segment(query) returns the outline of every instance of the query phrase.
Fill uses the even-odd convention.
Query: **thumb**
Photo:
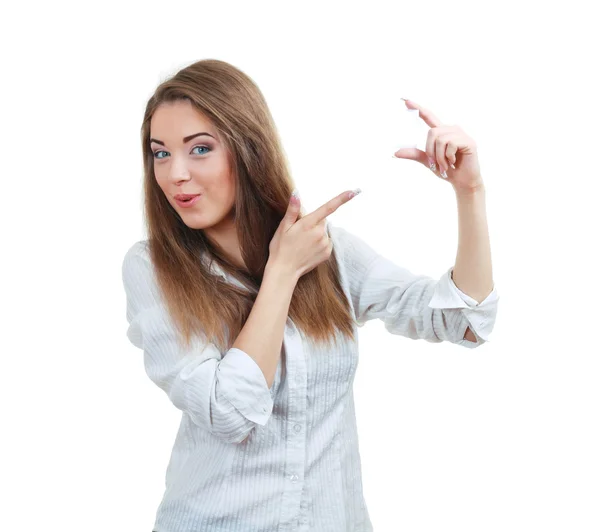
[[[300,206],[301,204],[297,188],[293,190],[287,210],[283,220],[283,224],[286,229],[293,225],[297,220],[298,215],[300,211]]]
[[[405,145],[397,148],[394,153],[393,157],[398,158],[419,161],[417,162],[422,162],[422,157],[424,152],[416,148],[416,146],[409,146]]]

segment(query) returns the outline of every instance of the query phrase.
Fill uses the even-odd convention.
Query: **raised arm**
[[[356,319],[360,327],[371,319],[380,319],[390,333],[404,336],[413,339],[423,339],[430,342],[447,341],[468,347],[475,347],[487,341],[495,320],[498,297],[495,288],[484,301],[479,304],[459,291],[450,276],[452,268],[445,272],[439,280],[423,275],[415,274],[378,253],[362,239],[341,227],[330,225],[330,231],[338,244],[338,253],[342,256]],[[477,342],[472,342],[464,338],[468,327],[475,332]]]

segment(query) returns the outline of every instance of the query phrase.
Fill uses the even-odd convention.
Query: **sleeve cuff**
[[[219,364],[218,373],[226,372],[228,376],[223,378],[222,383],[227,383],[227,387],[221,385],[220,390],[230,403],[249,420],[263,426],[267,423],[273,408],[273,401],[269,387],[262,371],[254,359],[241,349],[230,348]]]
[[[496,316],[499,297],[495,286],[490,294],[480,303],[463,292],[457,287],[451,277],[453,267],[450,267],[442,276],[436,285],[433,296],[428,305],[430,308],[449,309],[463,309],[463,313],[468,320],[471,327],[474,332],[485,341],[489,341],[489,335],[492,331]]]

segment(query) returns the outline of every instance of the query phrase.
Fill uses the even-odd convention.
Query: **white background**
[[[389,335],[380,322],[369,322],[360,332],[361,355],[355,386],[365,497],[376,532],[600,531],[598,239],[599,113],[597,73],[598,26],[583,2],[247,2],[146,2],[85,3],[35,2],[3,9],[2,126],[2,387],[2,529],[16,531],[40,530],[150,532],[163,491],[165,470],[181,414],[143,372],[142,352],[127,342],[121,263],[126,250],[143,236],[140,128],[145,103],[159,82],[191,63],[204,58],[224,59],[246,72],[263,91],[278,127],[307,213],[344,190],[360,187],[363,193],[330,216],[331,221],[362,237],[379,252],[415,272],[438,278],[455,262],[457,242],[456,202],[452,187],[417,162],[393,159],[404,96],[429,108],[446,124],[459,124],[477,143],[486,191],[494,280],[501,298],[492,341],[475,350]]]

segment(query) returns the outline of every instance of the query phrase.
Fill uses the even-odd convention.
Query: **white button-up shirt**
[[[314,347],[288,317],[279,361],[273,385],[269,388],[262,371],[250,355],[234,347],[222,353],[213,343],[195,341],[187,352],[181,352],[176,341],[176,334],[156,285],[146,241],[138,241],[128,250],[121,266],[127,302],[128,339],[143,351],[145,372],[183,414],[166,473],[164,495],[156,514],[154,530],[158,532],[288,532],[369,532],[373,530],[363,492],[353,390],[353,384],[359,356],[357,343],[339,335],[334,349]],[[326,221],[337,259],[343,288],[350,301],[357,326],[378,317],[390,333],[431,342],[448,341],[471,349],[489,340],[496,316],[498,296],[495,288],[481,304],[460,291],[451,278],[452,267],[437,280],[411,272],[380,255],[357,236]],[[237,285],[244,286],[203,255],[211,272]],[[474,333],[478,342],[463,339],[468,326]]]

